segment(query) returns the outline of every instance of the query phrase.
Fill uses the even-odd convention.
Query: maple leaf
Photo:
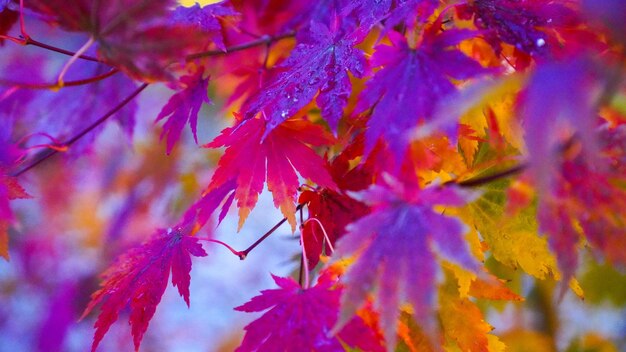
[[[368,213],[369,209],[366,205],[348,196],[329,189],[314,191],[303,191],[298,200],[299,204],[306,203],[309,214],[309,219],[314,219],[318,221],[306,221],[303,225],[302,229],[304,242],[303,246],[306,252],[306,256],[309,262],[309,269],[313,270],[319,261],[319,257],[322,252],[322,244],[326,241],[324,232],[328,235],[328,239],[333,247],[336,241],[344,235],[346,225],[353,222]]]
[[[519,108],[526,130],[526,142],[529,156],[530,170],[539,193],[549,193],[554,185],[554,178],[560,174],[558,167],[564,145],[571,142],[573,138],[580,141],[589,161],[596,164],[599,151],[597,139],[597,116],[594,111],[594,104],[598,98],[598,92],[599,78],[594,66],[589,60],[577,58],[563,64],[547,64],[539,67],[531,78],[525,91]]]
[[[274,203],[282,212],[289,221],[293,229],[295,229],[295,202],[299,183],[296,171],[303,177],[309,179],[319,185],[333,189],[336,187],[325,166],[323,159],[305,144],[323,146],[331,143],[334,139],[322,128],[304,120],[288,120],[270,132],[267,131],[266,122],[260,119],[248,119],[233,127],[225,129],[215,140],[204,146],[210,148],[227,147],[222,157],[205,193],[205,197],[230,182],[239,210],[239,229],[257,201],[266,180],[268,188],[274,198]]]
[[[404,23],[411,27],[415,25],[418,21],[425,22],[438,6],[439,0],[358,0],[349,2],[345,7],[343,12],[349,12],[354,11],[362,26],[370,27],[380,21],[385,19],[385,27],[389,29],[399,24]]]
[[[477,229],[497,261],[507,266],[515,269],[520,268],[525,272],[540,279],[551,277],[557,278],[559,275],[555,256],[550,252],[546,238],[539,236],[536,215],[536,208],[530,206],[522,208],[513,216],[506,211],[507,199],[506,192],[509,186],[509,180],[500,180],[481,187],[484,192],[481,196],[460,211],[460,215],[468,224],[472,225]]]
[[[626,243],[626,232],[624,228],[626,221],[623,210],[626,206],[626,192],[622,187],[616,186],[616,182],[623,182],[624,178],[623,174],[599,171],[588,165],[584,158],[580,157],[562,163],[562,176],[556,179],[555,187],[550,194],[542,194],[539,199],[537,218],[541,230],[548,234],[551,247],[557,255],[557,259],[565,284],[573,276],[578,265],[578,253],[580,238],[584,237],[598,254],[603,255],[612,263],[626,266],[626,255],[622,249]],[[567,286],[563,284],[562,293]]]
[[[248,302],[234,309],[245,312],[258,312],[271,309],[262,316],[245,327],[246,333],[242,342],[236,351],[344,351],[342,341],[356,347],[365,348],[369,351],[383,351],[382,346],[360,317],[356,317],[340,332],[335,336],[331,336],[330,332],[337,320],[339,312],[339,299],[341,292],[341,288],[335,288],[333,280],[320,279],[315,286],[308,288],[302,288],[297,282],[290,278],[283,278],[272,275],[275,282],[280,288],[261,291],[261,295],[254,297]],[[352,341],[354,345],[347,342]]]
[[[197,2],[191,7],[178,6],[174,11],[172,16],[173,22],[188,25],[196,26],[201,30],[209,35],[209,39],[221,50],[225,51],[223,27],[220,20],[227,17],[239,15],[236,11],[229,7],[224,2],[211,4],[202,7]]]
[[[179,81],[183,89],[170,98],[157,117],[156,122],[169,116],[163,127],[161,135],[161,139],[167,134],[167,154],[169,154],[177,141],[179,140],[183,128],[188,121],[196,143],[198,143],[197,136],[197,122],[199,110],[204,103],[211,104],[207,94],[209,78],[203,79],[204,67],[199,67],[194,74],[182,76]]]
[[[547,64],[538,68],[530,81],[520,104],[520,110],[526,126],[526,140],[529,157],[529,173],[540,197],[537,216],[539,223],[539,230],[549,235],[550,245],[557,254],[557,259],[564,278],[564,282],[568,282],[577,265],[577,245],[579,234],[571,218],[587,219],[582,214],[587,212],[578,208],[579,196],[587,202],[595,202],[599,205],[606,201],[616,205],[614,199],[606,199],[602,194],[611,188],[611,194],[619,193],[602,175],[607,169],[608,161],[602,157],[598,136],[598,120],[595,110],[595,105],[599,98],[600,77],[596,68],[591,61],[579,58],[563,64]],[[578,179],[571,172],[588,177]],[[590,191],[582,192],[575,187],[581,187]],[[572,155],[576,155],[576,160],[572,161]],[[574,151],[579,147],[580,153]],[[590,227],[595,228],[597,224]]]
[[[307,205],[308,220],[302,225],[303,245],[309,263],[309,267],[312,271],[319,261],[319,257],[322,252],[322,244],[326,241],[324,232],[333,247],[336,241],[345,234],[345,226],[357,220],[369,212],[369,207],[363,203],[345,194],[346,190],[356,191],[364,189],[373,182],[373,174],[368,161],[351,169],[349,162],[363,153],[363,136],[362,134],[329,163],[329,169],[334,181],[343,192],[338,192],[331,189],[304,190],[299,196],[298,203]]]
[[[104,2],[93,0],[81,0],[71,3],[61,0],[30,0],[27,5],[44,14],[49,21],[57,23],[65,29],[71,31],[88,32],[98,45],[98,53],[106,61],[119,67],[132,77],[145,80],[167,80],[171,78],[167,68],[172,62],[194,51],[201,50],[206,35],[194,27],[167,24],[166,17],[176,2],[172,0],[126,0],[111,2]]]
[[[402,160],[409,143],[409,136],[407,132],[415,128],[421,119],[429,120],[432,116],[437,102],[447,95],[455,91],[455,86],[450,82],[450,78],[459,79],[467,79],[482,73],[483,69],[479,64],[452,47],[461,41],[475,36],[475,32],[464,30],[448,30],[440,33],[441,18],[424,31],[422,44],[416,49],[410,47],[405,37],[398,33],[392,31],[388,34],[393,46],[378,45],[372,59],[372,66],[383,66],[368,82],[366,88],[361,95],[356,110],[360,112],[372,109],[366,132],[366,152],[371,151],[379,138],[384,137],[398,160]]]
[[[316,101],[320,107],[322,116],[327,120],[331,127],[335,132],[352,89],[347,71],[360,78],[365,74],[365,59],[361,50],[353,46],[362,39],[358,33],[346,34],[344,29],[313,22],[310,29],[286,60],[275,68],[275,73],[263,87],[247,101],[243,108],[245,118],[252,118],[258,113],[263,111],[268,122],[267,133],[309,103],[319,91]]]
[[[101,284],[101,288],[91,295],[91,300],[84,312],[81,319],[88,315],[98,304],[102,303],[101,311],[94,326],[95,332],[91,351],[95,351],[100,342],[110,327],[118,318],[120,311],[126,308],[130,308],[129,323],[131,327],[135,349],[138,350],[144,334],[166,288],[170,270],[172,274],[172,284],[178,288],[178,292],[189,307],[189,291],[191,264],[191,255],[198,257],[203,257],[207,255],[197,239],[184,234],[187,230],[179,227],[174,230],[160,231],[149,241],[138,247],[131,249],[119,257],[114,265],[101,274],[104,280]]]
[[[439,287],[439,316],[441,320],[444,335],[450,340],[445,347],[452,348],[457,347],[462,351],[480,352],[495,351],[495,347],[504,347],[502,343],[494,335],[487,334],[494,329],[484,320],[483,315],[478,307],[471,301],[467,298],[460,298],[457,285],[449,271],[446,271],[446,281]],[[453,344],[457,346],[449,346]]]
[[[358,198],[372,207],[372,212],[346,228],[348,232],[339,242],[336,252],[340,257],[355,255],[356,259],[342,279],[345,289],[342,298],[342,318],[350,317],[364,302],[368,293],[377,286],[376,308],[381,313],[381,325],[388,345],[393,346],[395,342],[395,332],[399,303],[410,303],[419,321],[423,322],[426,331],[432,331],[433,319],[431,310],[436,271],[435,250],[443,257],[471,270],[477,270],[478,262],[473,258],[463,237],[464,226],[458,219],[442,215],[431,208],[435,205],[448,206],[461,206],[471,195],[453,187],[430,186],[423,189],[410,188],[389,179],[387,186],[375,185],[367,190],[356,194]]]
[[[473,16],[475,25],[480,29],[487,30],[485,37],[498,55],[501,51],[502,42],[507,43],[524,52],[529,54],[547,56],[551,48],[559,45],[555,30],[572,27],[580,23],[579,17],[574,10],[565,5],[566,1],[506,0],[476,0],[466,4],[458,6],[457,9],[465,18]]]

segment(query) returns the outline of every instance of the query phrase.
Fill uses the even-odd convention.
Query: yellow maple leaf
[[[557,266],[555,257],[549,249],[546,237],[539,236],[535,209],[532,205],[521,210],[513,217],[505,211],[506,203],[506,190],[510,181],[503,180],[501,181],[493,182],[483,188],[485,192],[479,199],[460,210],[459,215],[467,222],[476,228],[488,246],[494,258],[499,262],[513,268],[520,268],[525,272],[539,279],[551,278],[558,279],[560,275]]]
[[[466,298],[461,298],[457,286],[456,280],[449,270],[446,273],[446,279],[439,289],[439,315],[441,322],[446,343],[444,347],[446,351],[457,351],[455,350],[475,352],[502,351],[503,345],[496,336],[489,337],[493,327],[485,321],[481,311],[473,302]]]

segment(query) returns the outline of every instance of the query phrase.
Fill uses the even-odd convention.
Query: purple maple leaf
[[[550,193],[555,186],[554,180],[559,174],[558,168],[563,146],[571,142],[573,137],[582,142],[588,161],[598,161],[597,120],[594,110],[594,95],[588,93],[595,91],[599,86],[598,73],[592,62],[584,59],[573,59],[569,62],[541,65],[532,76],[519,106],[521,116],[526,127],[525,137],[529,155],[530,169],[538,188],[539,194]]]
[[[208,34],[210,38],[220,50],[225,50],[223,27],[220,22],[220,18],[230,16],[238,16],[237,12],[223,3],[218,3],[212,4],[202,7],[197,3],[191,7],[178,6],[173,13],[173,22],[179,24],[196,26],[202,31]]]
[[[558,264],[563,274],[564,288],[573,275],[578,263],[577,245],[580,236],[571,219],[577,219],[588,236],[597,234],[594,227],[601,223],[602,232],[608,233],[613,229],[593,212],[605,204],[616,204],[620,191],[612,186],[603,174],[609,170],[609,161],[602,155],[599,140],[599,119],[595,111],[598,96],[589,92],[599,92],[603,81],[598,68],[588,59],[575,58],[566,63],[555,63],[539,66],[530,79],[519,106],[521,116],[526,127],[525,136],[529,161],[529,172],[536,186],[539,197],[538,212],[539,230],[548,235],[551,247],[557,255]],[[567,152],[572,145],[580,145],[580,154],[573,162],[567,159],[572,157]],[[589,242],[596,244],[603,241],[595,242],[591,236]],[[584,204],[574,206],[578,201]],[[605,197],[611,195],[617,198]]]
[[[354,11],[362,26],[370,27],[383,20],[386,20],[385,27],[390,28],[402,23],[412,26],[418,21],[424,22],[432,14],[439,4],[439,0],[357,0],[349,3],[344,10],[344,12]]]
[[[567,1],[559,0],[555,1],[505,0],[478,0],[458,7],[458,11],[465,17],[474,16],[474,22],[478,28],[486,30],[485,38],[499,55],[503,41],[529,54],[545,55],[549,53],[548,47],[557,46],[556,36],[550,31],[545,31],[541,29],[558,29],[566,27],[572,27],[580,23],[579,17],[574,10],[565,5]]]
[[[398,161],[402,159],[410,140],[409,132],[416,128],[419,121],[430,119],[438,102],[456,89],[450,78],[459,79],[468,79],[485,71],[480,65],[453,47],[463,40],[475,36],[476,32],[464,30],[448,30],[439,34],[440,20],[425,30],[423,42],[416,50],[410,47],[405,37],[396,32],[390,32],[389,36],[393,45],[378,45],[372,59],[372,66],[383,66],[368,83],[360,98],[357,108],[358,113],[373,108],[366,130],[366,153],[370,152],[381,137],[385,139]]]
[[[317,102],[321,109],[322,115],[335,131],[351,92],[351,85],[348,74],[348,70],[355,76],[361,78],[365,73],[365,59],[362,51],[353,46],[362,39],[357,34],[343,35],[344,31],[336,28],[329,28],[323,24],[313,22],[308,33],[302,36],[303,41],[298,44],[287,60],[277,67],[273,76],[265,86],[248,100],[243,109],[245,118],[251,118],[263,110],[268,121],[266,134],[310,102],[319,91]]]
[[[207,93],[209,78],[203,79],[202,77],[204,69],[200,68],[192,75],[181,76],[180,83],[184,88],[170,98],[157,117],[156,122],[166,117],[169,117],[163,126],[161,138],[167,135],[167,153],[169,154],[175,144],[179,139],[183,128],[188,121],[194,137],[195,142],[198,143],[197,136],[197,122],[199,110],[204,102],[210,103]]]
[[[374,185],[365,191],[354,193],[355,197],[372,207],[372,213],[347,226],[347,233],[338,242],[337,253],[339,257],[358,256],[340,281],[346,286],[342,298],[342,317],[349,318],[365,303],[368,294],[378,286],[375,305],[380,314],[381,326],[389,346],[395,346],[396,323],[399,313],[398,306],[402,303],[410,303],[413,307],[418,321],[422,321],[426,332],[432,331],[434,324],[432,313],[435,278],[437,270],[434,252],[437,252],[446,259],[455,262],[470,270],[477,271],[480,265],[472,256],[463,237],[465,225],[459,220],[432,210],[433,205],[450,206],[461,206],[471,199],[472,194],[451,187],[431,186],[420,190],[406,187],[393,180],[388,180],[389,186]]]
[[[189,229],[180,227],[173,231],[162,231],[149,241],[142,245],[128,251],[118,258],[117,262],[103,274],[104,281],[101,289],[92,294],[90,303],[83,314],[83,318],[91,312],[98,304],[103,303],[100,314],[94,326],[96,330],[91,351],[95,351],[100,342],[112,324],[116,321],[121,310],[130,307],[130,322],[135,348],[137,350],[166,288],[170,270],[172,274],[172,284],[178,288],[178,291],[189,307],[189,292],[191,264],[191,255],[198,257],[203,257],[207,255],[197,239],[183,234]]]

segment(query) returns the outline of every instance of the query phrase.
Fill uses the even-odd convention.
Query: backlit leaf
[[[83,318],[89,314],[97,305],[102,304],[99,316],[94,326],[96,329],[91,351],[95,351],[102,339],[123,309],[130,308],[129,320],[135,348],[137,350],[166,288],[170,270],[172,284],[178,288],[178,292],[189,306],[189,292],[191,261],[191,256],[202,257],[208,255],[196,239],[185,234],[186,229],[178,228],[177,229],[159,232],[152,239],[140,246],[129,250],[118,258],[115,264],[102,274],[103,280],[100,290],[92,294],[90,303],[83,314]]]
[[[297,192],[299,181],[296,172],[319,185],[333,189],[335,185],[326,168],[323,159],[306,145],[323,146],[334,140],[324,129],[304,120],[288,120],[270,132],[267,129],[265,121],[261,119],[248,119],[233,127],[225,129],[217,138],[205,146],[210,148],[227,147],[226,151],[220,160],[217,168],[205,193],[205,197],[209,196],[219,188],[229,183],[236,199],[239,210],[239,229],[256,203],[265,183],[273,196],[275,206],[280,208],[294,230],[296,226],[295,215]]]
[[[399,305],[410,302],[418,320],[429,334],[433,328],[432,307],[437,266],[434,255],[435,251],[447,259],[455,262],[471,270],[477,270],[479,264],[471,255],[463,238],[464,226],[458,219],[442,215],[432,209],[432,205],[449,206],[459,206],[464,204],[472,195],[451,187],[442,188],[436,185],[421,189],[411,189],[390,180],[392,184],[384,186],[376,185],[365,191],[356,194],[359,199],[372,207],[372,212],[349,226],[348,233],[338,242],[337,255],[357,257],[342,279],[345,289],[342,299],[342,316],[344,322],[362,306],[369,292],[376,291],[375,308],[380,312],[381,324],[387,343],[393,346],[395,342],[396,322],[399,315]]]

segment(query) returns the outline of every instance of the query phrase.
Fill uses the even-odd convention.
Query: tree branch
[[[98,75],[89,78],[71,81],[62,82],[61,85],[59,82],[51,83],[30,83],[18,82],[10,80],[4,79],[0,79],[0,85],[15,86],[19,88],[34,89],[59,89],[65,87],[79,86],[88,84],[100,81],[105,79],[119,72],[118,68],[114,68],[109,71],[105,73]]]
[[[73,137],[61,145],[65,147],[68,147],[76,142],[100,125],[124,107],[146,88],[148,87],[149,83],[144,83],[123,100],[101,117],[85,128]],[[10,175],[16,177],[23,174],[59,152],[60,149],[48,149],[32,162],[20,170]]]
[[[230,53],[245,50],[254,47],[263,45],[267,45],[285,38],[290,38],[295,36],[295,32],[291,31],[280,35],[274,36],[265,35],[258,39],[245,43],[237,45],[227,48],[224,51],[220,50],[211,50],[188,55],[185,59],[188,62],[197,59],[205,57],[227,55]]]

